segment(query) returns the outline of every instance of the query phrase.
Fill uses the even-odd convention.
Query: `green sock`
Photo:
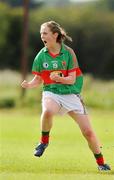
[[[47,131],[42,131],[42,135],[44,136],[49,135],[49,133],[50,131],[45,132]]]

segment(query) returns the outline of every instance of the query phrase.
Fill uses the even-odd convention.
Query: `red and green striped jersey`
[[[43,80],[43,90],[46,91],[50,91],[57,94],[79,94],[81,91],[83,83],[83,76],[78,64],[75,53],[74,52],[72,49],[64,44],[62,44],[61,50],[59,54],[57,55],[53,55],[50,53],[49,53],[47,48],[46,47],[42,48],[38,54],[36,56],[33,63],[32,72],[33,74],[41,76],[41,77]],[[68,76],[68,73],[76,71],[76,80],[74,84],[69,84],[71,85],[58,83],[50,79],[50,74],[55,71],[59,71],[64,77]]]

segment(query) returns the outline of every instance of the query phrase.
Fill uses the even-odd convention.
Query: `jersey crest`
[[[52,63],[53,69],[57,69],[58,67],[58,62],[56,61],[52,61]]]
[[[47,69],[49,65],[47,62],[44,62],[43,65],[43,67]]]

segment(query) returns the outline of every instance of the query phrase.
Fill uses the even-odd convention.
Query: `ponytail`
[[[71,37],[67,35],[66,31],[57,23],[54,21],[48,21],[48,22],[41,24],[43,25],[47,25],[50,29],[52,32],[53,33],[58,33],[57,42],[61,43],[65,41],[66,40],[72,42],[72,38]]]

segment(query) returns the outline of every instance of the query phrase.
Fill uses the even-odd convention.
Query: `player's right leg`
[[[35,151],[34,155],[38,157],[42,156],[42,155],[47,147],[49,143],[49,134],[52,127],[53,120],[53,116],[59,112],[60,108],[59,104],[54,101],[51,97],[47,97],[43,99],[42,109],[41,122],[41,138],[40,142],[36,148]]]

